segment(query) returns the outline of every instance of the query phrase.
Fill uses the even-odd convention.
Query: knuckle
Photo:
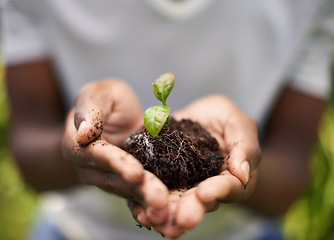
[[[90,183],[87,177],[86,178],[86,174],[84,174],[84,170],[82,168],[77,170],[78,174],[77,174],[79,178],[79,180],[82,184],[89,185],[90,185]]]
[[[118,194],[118,192],[114,185],[114,182],[111,177],[107,177],[104,181],[103,185],[106,191],[107,190],[109,192],[114,192],[112,193]]]
[[[92,156],[89,156],[86,161],[86,165],[89,167],[93,167],[92,168],[96,167],[96,162]]]

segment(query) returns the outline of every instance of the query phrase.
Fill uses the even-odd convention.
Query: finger
[[[109,79],[102,81],[96,82],[85,85],[81,90],[76,100],[75,125],[78,130],[77,141],[80,145],[85,145],[94,140],[99,138],[103,129],[110,134],[104,134],[104,136],[108,142],[118,145],[123,143],[125,137],[127,136],[142,125],[143,118],[142,111],[139,101],[133,91],[125,82],[114,79]]]
[[[164,185],[160,186],[151,182],[153,184],[136,184],[130,183],[117,174],[100,172],[90,168],[81,167],[76,169],[82,183],[96,186],[108,192],[116,194],[127,199],[132,199],[132,207],[133,215],[136,220],[146,226],[150,226],[153,224],[161,224],[165,221],[168,212],[167,207],[168,190]],[[152,185],[151,192],[148,192],[148,186],[141,186],[143,185]],[[153,196],[158,195],[160,196]]]
[[[135,159],[132,161],[128,161],[125,159],[117,161],[115,158],[112,162],[117,162],[110,165],[106,165],[102,151],[98,147],[103,140],[89,144],[87,147],[91,145],[98,154],[93,153],[94,159],[89,157],[85,165],[85,166],[81,168],[81,174],[87,173],[82,178],[85,182],[87,184],[95,185],[107,191],[116,193],[123,196],[126,194],[131,195],[134,190],[134,185],[128,183],[136,183],[136,193],[142,197],[135,196],[137,201],[144,205],[147,209],[147,215],[151,223],[160,224],[165,221],[167,214],[167,208],[169,191],[167,187],[154,175],[148,171],[144,171],[141,164]],[[116,158],[122,159],[122,153],[116,153]],[[133,158],[132,155],[125,153],[125,157]],[[121,175],[122,177],[118,176],[115,174],[107,174],[107,171]],[[110,152],[107,157],[113,157],[111,153],[114,151],[108,151]],[[112,148],[119,149],[116,147],[105,143],[101,143],[111,146]],[[118,190],[124,188],[123,194]],[[134,172],[137,167],[138,171],[138,175]],[[97,173],[94,175],[90,176],[89,173]],[[90,179],[88,183],[86,179]],[[96,166],[100,164],[103,166]],[[96,171],[97,168],[100,171]]]
[[[143,179],[144,175],[144,171],[143,167],[139,161],[131,155],[119,148],[115,146],[110,144],[103,140],[98,140],[92,143],[91,143],[85,147],[80,147],[76,149],[75,153],[76,157],[72,159],[75,163],[75,164],[80,166],[92,168],[99,171],[116,173],[123,177],[126,180],[132,183],[139,183]]]
[[[227,203],[242,200],[246,198],[248,192],[251,192],[251,189],[247,187],[245,190],[245,188],[239,179],[234,176],[227,171],[224,171],[221,175],[215,176],[207,179],[199,184],[197,188],[196,194],[199,200],[205,204],[214,203],[214,201],[219,201],[225,203]]]
[[[99,107],[91,103],[87,106],[80,105],[80,107],[77,107],[76,110],[74,118],[76,129],[77,127],[77,132],[76,139],[77,143],[84,146],[93,141],[97,139],[101,136],[103,129],[103,117],[99,108]]]
[[[181,237],[184,233],[185,231],[177,226],[177,225],[170,222],[168,224],[161,226],[153,226],[155,231],[159,233],[164,237],[166,237],[170,239],[177,239]]]
[[[160,225],[155,225],[153,226],[155,230],[156,231],[169,238],[175,239],[181,237],[184,233],[184,229],[180,228],[176,221],[176,212],[179,201],[180,200],[183,193],[182,193],[178,191],[172,191],[169,196],[168,209],[168,216],[166,220],[167,221]]]
[[[239,116],[235,118],[232,116],[227,122],[225,130],[225,135],[224,139],[226,143],[227,149],[229,153],[228,164],[228,168],[231,173],[235,176],[245,185],[248,183],[251,172],[259,165],[261,158],[261,151],[258,139],[258,131],[256,123],[252,119],[242,112],[239,111],[233,115]]]
[[[147,226],[149,222],[152,225],[156,225],[164,223],[166,220],[168,212],[167,206],[168,204],[169,190],[156,176],[146,170],[143,179],[139,187],[139,190],[144,199],[141,203],[145,207],[145,211],[142,210],[137,218],[140,222],[143,222]]]
[[[144,202],[143,197],[138,188],[137,184],[130,183],[120,176],[114,173],[101,172],[94,169],[83,167],[78,167],[77,172],[81,182],[84,184],[96,186],[101,189],[111,193],[113,193],[125,198],[129,199],[133,199],[138,202]]]
[[[197,197],[195,192],[195,188],[187,191],[185,195],[180,199],[176,212],[176,222],[179,227],[186,230],[192,229],[196,227],[203,219],[206,211],[204,204],[201,203]]]
[[[75,126],[78,131],[76,139],[77,142],[82,145],[86,145],[91,142],[99,138],[102,132],[103,123],[107,113],[112,109],[113,101],[108,97],[111,93],[113,84],[114,81],[100,81],[87,84],[81,89],[76,100],[75,109],[74,122]]]
[[[153,173],[146,171],[145,172],[143,179],[140,186],[140,191],[144,197],[145,205],[147,208],[147,216],[152,224],[162,224],[166,220],[168,212],[167,206],[168,202],[169,191],[165,184],[163,184]]]
[[[241,181],[244,186],[248,183],[250,176],[252,172],[258,165],[261,159],[260,147],[252,142],[252,143],[247,142],[243,140],[235,142],[229,155],[227,161],[227,166],[229,171]]]
[[[76,137],[76,139],[77,143],[84,146],[95,140],[99,139],[102,133],[103,129],[103,122],[100,117],[96,117],[94,120],[89,116],[86,115],[85,120],[82,120],[79,127]]]
[[[149,228],[152,226],[150,221],[146,213],[146,211],[143,205],[137,202],[132,200],[128,200],[128,205],[131,212],[135,221],[140,225],[138,226]]]

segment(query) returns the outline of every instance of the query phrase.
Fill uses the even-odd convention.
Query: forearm
[[[300,195],[305,189],[309,181],[309,163],[312,152],[317,141],[319,123],[321,122],[322,114],[325,108],[325,101],[321,99],[313,98],[287,88],[283,93],[268,123],[267,127],[266,136],[262,145],[262,161],[259,167],[257,185],[253,194],[247,203],[251,206],[267,214],[276,216],[284,214],[291,205]]]
[[[33,126],[15,126],[11,134],[11,145],[15,159],[25,180],[31,187],[37,191],[41,191],[65,188],[78,184],[77,176],[74,169],[69,162],[64,159],[61,148],[62,132],[63,127],[61,125],[57,126],[49,127]]]
[[[46,59],[42,59],[37,61],[7,67],[6,82],[10,108],[10,139],[12,151],[24,178],[25,178],[28,184],[38,191],[63,188],[77,183],[76,174],[71,165],[64,160],[61,149],[61,144],[63,131],[64,111],[60,92],[58,88],[58,83],[53,70],[52,64]]]
[[[309,179],[308,154],[302,154],[297,150],[287,147],[284,150],[273,146],[265,146],[263,149],[263,154],[262,161],[258,169],[257,183],[253,193],[245,203],[245,204],[266,215],[273,216],[282,216],[289,208],[300,196],[307,186]]]

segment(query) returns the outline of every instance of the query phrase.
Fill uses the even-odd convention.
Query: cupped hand
[[[213,95],[201,99],[193,103],[183,110],[175,113],[174,117],[178,120],[183,119],[190,119],[198,122],[217,139],[219,146],[219,151],[225,156],[227,156],[227,167],[230,172],[241,181],[243,185],[247,184],[253,170],[256,169],[261,159],[261,151],[258,136],[258,131],[257,124],[235,104],[232,101],[225,97],[220,95]]]
[[[256,183],[257,167],[261,160],[261,151],[258,136],[258,129],[256,123],[230,100],[224,96],[214,95],[196,101],[185,109],[175,114],[175,119],[188,118],[198,122],[217,139],[219,146],[219,150],[226,158],[222,171],[219,175],[209,178],[198,184],[193,193],[180,199],[176,212],[176,221],[182,229],[193,229],[203,219],[205,212],[212,211],[221,203],[240,201],[244,201],[252,192]],[[195,214],[187,206],[196,206],[197,210]]]
[[[167,215],[166,207],[168,203],[168,189],[158,178],[151,173],[144,170],[140,162],[131,155],[125,152],[121,147],[126,138],[143,124],[143,112],[136,96],[128,85],[119,80],[106,80],[88,84],[79,92],[75,106],[68,114],[63,141],[64,154],[74,165],[82,183],[96,186],[106,191],[137,202],[143,206],[146,216],[151,224],[160,224],[164,222]]]
[[[233,102],[222,96],[215,95],[203,98],[191,104],[185,109],[174,114],[175,119],[190,119],[198,122],[216,138],[219,144],[219,150],[226,158],[220,174],[216,176],[206,179],[191,189],[184,191],[174,191],[170,193],[168,208],[170,213],[165,223],[154,226],[155,230],[171,238],[178,238],[186,231],[195,228],[203,220],[205,213],[217,209],[221,203],[225,203],[239,201],[244,201],[252,192],[256,183],[257,167],[261,159],[261,152],[258,140],[258,131],[256,123],[236,106]],[[145,220],[145,215],[141,217]]]

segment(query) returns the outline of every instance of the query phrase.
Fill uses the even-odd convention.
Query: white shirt
[[[96,1],[32,0],[23,1],[9,0],[7,25],[9,30],[5,36],[5,58],[10,65],[35,57],[50,56],[54,61],[70,107],[73,103],[77,93],[84,83],[109,77],[117,77],[129,82],[139,96],[145,108],[149,107],[155,102],[150,84],[163,72],[173,72],[176,76],[176,86],[168,101],[174,111],[185,106],[195,99],[213,93],[225,94],[234,100],[243,110],[260,123],[264,120],[267,112],[277,92],[287,78],[288,70],[298,53],[298,48],[305,40],[305,35],[310,30],[310,22],[320,19],[318,11],[324,1],[302,0],[287,1],[279,0],[271,1],[255,0],[246,2],[242,0],[207,1],[202,7],[201,11],[192,5],[187,6],[195,10],[187,12],[183,2],[193,2],[189,0],[181,1],[180,7],[186,15],[181,19],[182,11],[172,14],[179,1],[174,1],[164,15],[156,1],[120,1],[100,0]],[[320,59],[308,64],[303,64],[302,68],[316,68],[317,74],[308,69],[302,69],[306,74],[297,74],[301,83],[295,85],[312,85],[303,89],[309,92],[324,95],[329,86],[327,72],[332,40],[329,38],[330,45],[325,47],[318,43],[314,48],[318,51],[324,52]],[[308,72],[312,72],[312,80],[304,81],[300,78],[311,78]],[[329,0],[327,5],[332,4]]]
[[[176,75],[175,87],[167,102],[174,111],[203,96],[215,93],[227,95],[262,126],[281,89],[288,84],[306,93],[319,97],[325,97],[329,88],[329,76],[328,72],[333,46],[333,1],[313,0],[185,0],[181,1],[157,0],[125,0],[121,1],[105,0],[82,0],[78,1],[62,0],[7,0],[5,7],[5,19],[4,52],[6,64],[18,64],[43,57],[49,57],[54,63],[68,107],[72,105],[79,90],[85,83],[110,77],[116,77],[127,81],[138,95],[145,108],[156,104],[151,84],[161,73],[172,72]],[[95,190],[80,189],[60,195],[53,195],[45,201],[45,210],[64,231],[70,235],[80,236],[79,239],[89,239],[91,234],[96,239],[103,239],[119,230],[119,239],[132,239],[127,234],[139,237],[135,229],[127,230],[135,225],[128,211],[124,212],[122,208],[112,204],[116,200],[111,196]],[[210,214],[197,231],[184,236],[190,239],[209,239],[212,233],[212,239],[220,235],[230,239],[248,239],[265,225],[264,220],[235,205],[224,205],[220,211]],[[65,225],[71,221],[71,231]],[[128,225],[123,232],[122,222]],[[56,200],[56,205],[49,203]],[[142,239],[149,239],[148,235]]]

